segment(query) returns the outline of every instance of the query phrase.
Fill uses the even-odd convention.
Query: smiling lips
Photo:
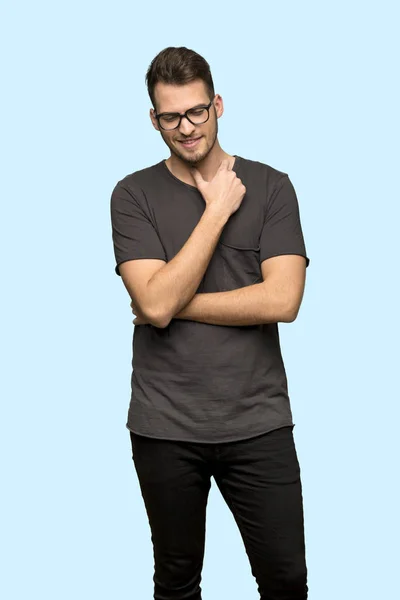
[[[189,140],[179,140],[182,145],[186,148],[191,148],[197,145],[197,144],[201,138],[200,136],[199,138],[197,138]]]

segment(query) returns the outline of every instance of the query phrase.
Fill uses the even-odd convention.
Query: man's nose
[[[179,128],[180,133],[181,133],[186,136],[188,136],[194,131],[195,127],[186,117],[182,117],[181,122]]]

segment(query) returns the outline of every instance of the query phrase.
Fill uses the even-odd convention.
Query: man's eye
[[[190,113],[191,115],[196,116],[201,116],[203,113],[205,109],[204,108],[200,108],[200,109],[191,110]]]
[[[165,121],[170,122],[174,121],[177,117],[176,115],[164,115],[163,118]]]

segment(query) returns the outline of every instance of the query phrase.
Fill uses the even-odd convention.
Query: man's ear
[[[154,128],[158,131],[159,131],[158,121],[157,120],[154,115],[155,115],[155,111],[152,107],[149,112],[152,123]]]
[[[214,101],[214,107],[216,111],[216,113],[217,119],[221,117],[223,115],[224,109],[223,100],[221,95],[217,94]]]

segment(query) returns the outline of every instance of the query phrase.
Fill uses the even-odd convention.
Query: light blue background
[[[225,101],[225,112],[219,123],[219,139],[225,151],[267,163],[289,174],[298,196],[310,264],[302,308],[295,323],[280,326],[295,426],[294,434],[302,472],[310,600],[372,600],[398,597],[399,529],[398,363],[399,183],[398,15],[395,2],[254,2],[241,3],[113,2],[3,2],[1,9],[2,79],[2,295],[2,393],[1,445],[2,473],[1,596],[7,600],[152,599],[153,562],[150,532],[131,457],[126,419],[130,394],[132,315],[123,281],[115,275],[109,212],[110,195],[115,183],[125,175],[166,158],[169,152],[148,118],[150,103],[143,78],[150,62],[163,47],[184,45],[196,50],[210,62],[216,89]],[[204,600],[257,600],[256,586],[235,522],[213,484],[209,499],[206,552],[202,586]]]

